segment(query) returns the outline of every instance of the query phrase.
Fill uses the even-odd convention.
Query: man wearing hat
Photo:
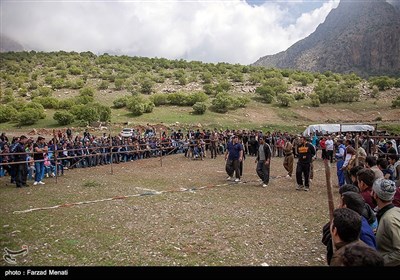
[[[373,184],[371,195],[378,206],[377,218],[378,220],[378,228],[376,234],[376,238],[377,248],[384,258],[385,266],[400,266],[400,208],[394,206],[392,203],[396,190],[395,183],[391,180],[379,178]]]

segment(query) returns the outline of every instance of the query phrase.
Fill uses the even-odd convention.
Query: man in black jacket
[[[23,186],[27,186],[27,164],[26,159],[27,156],[25,152],[25,145],[28,139],[26,136],[22,135],[19,140],[19,141],[14,150],[15,155],[14,156],[14,162],[16,162],[15,168],[16,172],[16,187],[19,188]]]
[[[309,186],[310,172],[311,164],[312,160],[316,153],[314,146],[306,140],[306,139],[303,135],[300,139],[300,144],[297,148],[298,159],[296,171],[296,180],[298,185],[296,190],[302,190],[309,191]],[[304,176],[304,186],[303,183],[303,174]]]
[[[263,137],[259,137],[259,145],[260,143],[257,153],[257,157],[255,162],[257,163],[256,171],[258,176],[259,176],[262,181],[262,187],[267,187],[269,182],[270,175],[271,151],[270,145],[266,143]]]

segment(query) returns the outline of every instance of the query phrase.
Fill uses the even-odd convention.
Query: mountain
[[[310,35],[294,44],[287,50],[274,55],[268,55],[260,58],[252,65],[281,68],[298,69],[308,71],[322,72],[330,70],[334,72],[345,73],[354,72],[362,76],[379,75],[400,75],[400,10],[383,0],[356,1],[352,0],[342,0],[337,7],[330,12],[324,22]]]
[[[6,35],[2,34],[0,34],[0,52],[4,52],[15,51],[15,52],[20,51],[24,51],[24,47],[19,43]]]

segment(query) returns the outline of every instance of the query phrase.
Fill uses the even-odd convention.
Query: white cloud
[[[1,31],[15,39],[28,48],[47,51],[63,50],[68,51],[84,51],[89,50],[95,53],[109,52],[132,55],[176,59],[200,60],[206,62],[222,62],[250,64],[262,56],[285,50],[292,44],[310,34],[325,18],[331,9],[337,6],[339,0],[328,0],[319,8],[303,14],[286,27],[283,23],[291,16],[290,9],[274,1],[255,6],[251,6],[244,1],[232,0],[230,1],[184,1],[146,2],[142,1],[122,2],[15,2],[1,1]]]

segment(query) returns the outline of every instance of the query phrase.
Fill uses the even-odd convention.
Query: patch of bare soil
[[[149,265],[176,266],[198,265],[207,266],[325,266],[325,248],[321,242],[321,228],[329,219],[325,176],[321,159],[315,162],[314,180],[310,192],[296,191],[294,179],[287,179],[283,166],[283,158],[272,158],[271,182],[267,188],[262,188],[255,171],[254,157],[249,157],[245,160],[243,182],[238,184],[226,181],[225,162],[221,156],[216,159],[190,160],[180,154],[162,158],[162,167],[160,159],[151,159],[97,167],[66,170],[64,176],[59,177],[57,184],[55,178],[45,178],[46,185],[35,186],[19,189],[8,183],[9,177],[0,177],[0,214],[2,218],[0,228],[0,247],[19,248],[24,244],[29,246],[29,254],[18,258],[18,265],[102,265],[145,266]],[[64,205],[57,208],[18,214],[13,212],[49,206]],[[336,182],[336,169],[332,167],[332,181]],[[87,201],[93,203],[74,205],[69,204]],[[334,188],[335,202],[338,188]]]

